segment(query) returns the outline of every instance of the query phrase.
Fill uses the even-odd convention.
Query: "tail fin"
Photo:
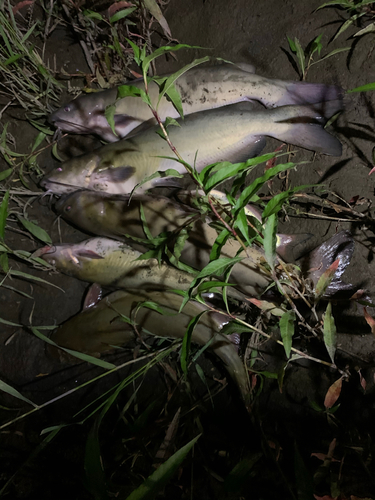
[[[342,146],[339,140],[324,130],[321,125],[326,122],[326,116],[331,116],[341,109],[340,101],[331,101],[324,104],[326,109],[327,115],[323,115],[308,106],[285,106],[272,110],[275,129],[271,135],[279,140],[314,151],[333,156],[340,156],[342,152]]]
[[[298,263],[306,277],[310,278],[313,282],[315,286],[323,273],[336,259],[340,260],[339,266],[337,270],[334,278],[325,293],[325,296],[331,296],[340,291],[348,290],[352,290],[354,286],[342,282],[340,278],[349,264],[354,250],[354,241],[350,231],[342,231],[329,239],[307,255]]]
[[[304,254],[308,251],[304,243],[311,239],[312,234],[308,233],[303,233],[299,234],[293,234],[289,235],[285,234],[277,234],[277,245],[276,250],[278,254],[284,261],[289,262],[293,262],[300,258]]]
[[[287,92],[277,104],[279,106],[294,104],[295,105],[314,104],[313,108],[322,113],[328,119],[330,115],[325,110],[329,101],[338,100],[341,104],[341,110],[343,106],[343,98],[346,92],[340,86],[320,84],[316,84],[301,82],[289,82],[286,87]]]

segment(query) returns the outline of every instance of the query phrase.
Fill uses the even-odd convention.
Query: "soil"
[[[219,394],[213,407],[206,404],[200,424],[206,434],[197,454],[206,458],[197,463],[191,493],[186,471],[164,491],[164,498],[242,498],[251,499],[292,498],[288,485],[297,483],[298,493],[294,498],[303,498],[298,480],[306,470],[321,473],[315,480],[317,495],[335,498],[334,486],[339,484],[342,498],[375,497],[375,483],[373,471],[374,365],[375,343],[360,307],[345,302],[345,306],[334,304],[333,311],[339,333],[339,368],[350,366],[351,378],[343,384],[340,407],[333,416],[312,408],[315,403],[322,408],[325,395],[331,384],[340,377],[338,373],[313,362],[294,362],[286,369],[282,394],[275,379],[266,379],[251,417],[246,414],[231,385]],[[352,27],[332,42],[333,37],[344,19],[344,12],[333,8],[313,12],[323,2],[319,0],[265,0],[261,3],[250,0],[170,0],[164,11],[173,35],[180,42],[207,48],[181,51],[176,58],[160,59],[157,64],[158,73],[172,72],[195,58],[208,54],[232,61],[252,64],[260,75],[286,80],[298,80],[299,76],[290,60],[287,37],[298,38],[303,48],[322,32],[322,55],[345,46],[352,49],[311,66],[306,81],[341,85],[345,90],[375,81],[374,37],[371,33],[354,41],[350,37],[360,28]],[[352,209],[364,213],[374,202],[374,184],[371,176],[375,105],[373,93],[347,94],[345,112],[332,127],[343,144],[343,155],[337,159],[304,151],[298,151],[294,161],[308,160],[289,173],[288,187],[321,183],[344,200],[357,200]],[[0,378],[36,403],[41,404],[101,372],[86,365],[64,366],[46,354],[44,343],[32,335],[27,328],[1,325]],[[86,423],[58,436],[51,447],[26,465],[5,491],[9,498],[93,498],[83,485],[83,462],[85,438],[91,426]],[[60,274],[43,274],[14,260],[13,268],[48,279],[54,286],[9,279],[4,283],[33,296],[30,300],[10,289],[0,287],[0,317],[20,325],[57,325],[80,311],[87,284]],[[346,282],[373,295],[375,288],[374,227],[361,221],[328,220],[315,205],[301,204],[301,211],[311,213],[310,217],[291,216],[280,221],[279,232],[313,234],[312,246],[317,245],[340,230],[350,229],[356,243],[352,261],[344,276]],[[122,377],[114,375],[112,380],[87,389],[3,430],[2,481],[6,481],[15,473],[41,441],[39,434],[47,426],[69,421],[76,411]],[[79,45],[71,32],[58,28],[53,33],[47,47],[47,56],[68,72],[89,71]],[[75,242],[83,240],[85,235],[62,221],[57,222],[48,198],[36,198],[28,209],[29,217],[48,231],[54,241]],[[2,120],[10,122],[9,130],[15,139],[17,152],[28,151],[36,133],[23,118],[20,110],[10,108]],[[255,460],[248,476],[239,474],[237,487],[224,488],[222,480],[241,458]],[[284,352],[267,342],[263,349],[264,370],[277,371],[284,361]],[[97,139],[70,137],[62,146],[67,155],[75,155],[99,145]],[[163,397],[169,385],[165,371],[154,368],[143,382]],[[3,423],[30,407],[8,395],[1,395],[0,404],[12,410],[0,410]],[[9,230],[6,240],[10,247],[32,251],[37,248],[34,240]],[[334,463],[329,476],[319,467],[332,439],[337,439]],[[207,372],[223,379],[225,373],[218,363],[207,358],[203,365]],[[103,445],[109,471],[115,462],[113,447],[106,438]],[[156,439],[152,434],[150,421],[142,435],[161,443],[166,427],[162,427]],[[312,342],[308,351],[328,361],[324,348]],[[186,396],[178,396],[164,420],[169,421]],[[197,434],[197,429],[184,428],[180,446]],[[48,152],[42,159],[41,167],[47,171],[55,162]],[[147,390],[139,398],[140,408],[146,409],[151,396]],[[192,379],[196,396],[204,392],[196,374]],[[124,405],[133,392],[132,386],[123,395],[117,406]],[[266,151],[273,151],[280,143],[269,140]],[[149,470],[145,459],[144,470],[137,463],[139,478]],[[108,360],[123,360],[123,355],[111,355]],[[332,212],[329,217],[344,219],[343,214]],[[172,359],[169,364],[177,371],[178,359]],[[261,438],[265,458],[255,459],[261,451]],[[114,420],[112,415],[104,428],[109,429]],[[111,436],[123,439],[116,429]],[[156,445],[144,455],[158,451]],[[139,482],[124,489],[130,492]],[[7,168],[0,159],[0,170]]]

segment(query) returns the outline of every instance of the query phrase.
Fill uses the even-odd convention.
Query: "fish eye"
[[[70,112],[71,109],[69,105],[68,105],[64,107],[64,111],[66,112]]]
[[[72,207],[69,205],[65,208],[65,212],[69,212],[70,211]]]

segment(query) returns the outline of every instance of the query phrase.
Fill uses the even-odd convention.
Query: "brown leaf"
[[[336,402],[340,395],[342,387],[342,377],[341,377],[333,383],[328,390],[324,401],[324,405],[326,409],[332,408],[332,407]]]
[[[366,293],[364,289],[359,289],[351,296],[349,300],[358,300],[362,298],[365,293]]]
[[[359,368],[358,372],[360,379],[360,384],[364,392],[366,392],[366,388],[367,384],[365,379],[361,373],[361,371]]]
[[[330,268],[326,269],[320,277],[316,286],[315,295],[317,300],[318,299],[324,294],[324,293],[327,288],[331,282],[338,268],[340,263],[340,259],[336,259],[329,267]]]
[[[25,1],[18,2],[12,9],[13,15],[15,15],[18,11],[24,7],[31,5],[34,3],[34,0],[23,0]]]
[[[277,158],[276,157],[267,161],[265,167],[265,171],[275,166]],[[274,153],[281,151],[285,145],[284,143],[275,149]]]
[[[153,465],[157,467],[168,458],[172,455],[173,445],[174,447],[174,442],[178,427],[180,418],[180,414],[181,408],[179,408],[176,413],[172,420],[172,421],[168,427],[164,440],[156,454],[157,463]]]
[[[162,13],[160,8],[156,1],[157,0],[144,0],[145,7],[147,8],[152,16],[156,18],[163,30],[165,34],[171,38],[172,37],[170,29],[168,24],[165,18]]]
[[[363,308],[364,312],[364,316],[366,321],[371,328],[371,333],[375,335],[375,322],[374,318],[372,318],[367,311],[367,308],[365,307]]]
[[[109,7],[108,10],[108,18],[111,18],[114,14],[120,10],[134,6],[132,3],[125,1],[118,1],[120,2],[116,2]]]

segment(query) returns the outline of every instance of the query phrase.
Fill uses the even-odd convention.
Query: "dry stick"
[[[159,351],[155,355],[155,353],[148,354],[140,358],[131,360],[124,363],[86,382],[80,386],[72,389],[61,395],[33,408],[33,409],[0,426],[0,430],[5,428],[9,426],[13,423],[22,419],[37,411],[38,411],[55,402],[64,398],[69,395],[86,386],[108,375],[129,365],[137,362],[142,361],[153,356],[158,356],[162,352],[172,348],[168,347]]]
[[[349,207],[344,207],[333,202],[329,200],[323,199],[313,195],[309,195],[304,193],[296,193],[294,196],[297,198],[303,198],[312,200],[322,204],[324,206],[328,206],[337,212],[346,212],[361,218],[368,218],[366,214],[356,211]],[[332,193],[339,199],[346,203],[346,202],[335,193]]]
[[[247,250],[244,244],[239,237],[235,230],[229,226],[229,225],[220,215],[217,211],[210,196],[209,195],[208,200],[212,210],[217,218],[221,221],[229,232],[231,232],[236,239],[240,244],[248,257],[249,257]]]

